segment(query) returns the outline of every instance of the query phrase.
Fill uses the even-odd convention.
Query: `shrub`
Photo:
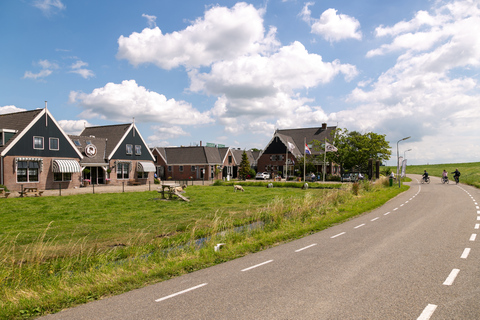
[[[359,193],[360,188],[360,184],[358,182],[354,182],[356,183],[353,183],[352,188],[352,193],[357,196]]]
[[[5,186],[0,184],[0,188],[3,188],[5,192],[9,192],[8,188]]]

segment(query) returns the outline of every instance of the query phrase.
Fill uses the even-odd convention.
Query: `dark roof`
[[[217,148],[213,147],[204,147],[204,146],[193,147],[178,147],[156,148],[162,155],[165,155],[167,165],[199,165],[203,164],[214,165],[216,164],[221,165],[222,161],[220,154]]]
[[[107,139],[94,137],[69,135],[69,137],[73,142],[77,148],[82,154],[84,156],[80,163],[84,164],[107,164],[106,155]],[[96,147],[97,153],[94,157],[90,157],[85,154],[85,148],[87,145],[87,140]],[[80,146],[75,143],[75,140],[79,142]]]
[[[303,154],[304,150],[303,146],[306,140],[307,144],[311,143],[314,140],[320,141],[325,141],[325,139],[331,143],[333,139],[332,133],[336,128],[336,126],[326,127],[303,128],[293,129],[285,129],[276,131],[275,135],[280,137],[283,141],[293,141],[295,145],[298,149]],[[311,150],[313,154],[317,154],[324,153],[318,151]]]
[[[106,156],[109,156],[124,136],[128,131],[132,124],[121,124],[117,125],[112,125],[102,126],[88,127],[84,129],[80,135],[82,136],[99,137],[107,139]]]
[[[253,152],[252,150],[232,149],[233,157],[234,155],[235,163],[239,166],[242,160],[244,150],[247,155],[247,158],[251,166],[255,165],[256,163],[256,161],[260,152]],[[255,158],[255,155],[257,155],[257,158]]]
[[[37,109],[35,110],[5,114],[0,115],[0,129],[5,129],[16,130],[17,132],[4,146],[0,147],[0,152],[4,150],[18,135],[22,133],[22,131],[45,109]]]

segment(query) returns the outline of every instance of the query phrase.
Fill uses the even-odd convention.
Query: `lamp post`
[[[399,165],[400,167],[399,158],[399,142],[402,141],[406,140],[410,138],[411,138],[411,136],[407,136],[409,137],[406,137],[397,141],[397,177],[399,185],[399,189],[401,186],[401,180],[399,176]]]
[[[405,150],[404,153],[404,159],[406,159],[405,153],[412,150],[413,149],[407,149],[409,150]]]

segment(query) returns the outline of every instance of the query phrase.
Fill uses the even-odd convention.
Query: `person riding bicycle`
[[[425,182],[426,180],[427,182],[429,174],[425,171],[427,170],[424,170],[424,174],[422,176]]]
[[[451,172],[454,174],[454,178],[457,183],[459,182],[460,173],[457,168],[454,172]]]
[[[448,181],[448,173],[445,169],[444,171],[443,169],[442,178],[444,181]]]

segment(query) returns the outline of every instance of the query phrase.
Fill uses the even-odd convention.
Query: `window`
[[[232,162],[232,157],[230,154],[228,157],[228,163],[231,164]]]
[[[58,182],[63,181],[69,181],[73,180],[71,178],[72,174],[70,173],[54,173],[54,181]]]
[[[129,144],[127,144],[126,147],[126,154],[130,155],[133,154],[133,145]]]
[[[135,145],[135,154],[137,155],[141,155],[141,145]]]
[[[81,144],[79,140],[75,140],[73,141],[74,143],[77,147],[80,146],[81,146]]]
[[[59,149],[59,139],[57,138],[49,138],[49,148],[50,150],[54,150],[58,151]]]
[[[148,172],[137,172],[137,178],[140,179],[147,179],[148,177]]]
[[[126,162],[122,162],[124,163],[117,163],[117,179],[127,179],[129,178],[130,164]]]
[[[17,182],[38,182],[39,180],[39,162],[37,161],[18,161],[17,164]]]
[[[168,170],[167,168],[168,172],[172,172],[172,166],[168,166]]]
[[[44,149],[44,138],[42,137],[33,137],[34,141],[34,149],[44,150],[42,149]]]
[[[91,140],[86,140],[86,145],[90,145],[91,144]]]
[[[194,172],[196,171],[196,166],[191,166],[191,171]]]
[[[183,166],[179,166],[179,171],[182,172],[183,172],[184,168]]]

